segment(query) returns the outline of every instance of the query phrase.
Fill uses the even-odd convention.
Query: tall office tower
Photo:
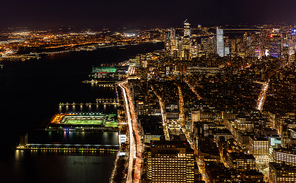
[[[182,57],[184,60],[188,60],[190,59],[190,55],[191,39],[191,34],[190,23],[186,22],[188,21],[186,19],[184,22],[184,33],[182,43]]]
[[[224,56],[226,56],[230,54],[230,41],[228,37],[224,40]]]
[[[295,54],[296,50],[296,29],[292,29],[291,34],[291,36],[289,42],[289,55],[291,55]]]
[[[176,32],[175,28],[171,28],[171,39],[170,37],[171,43],[171,50],[172,52],[177,49],[177,45]]]
[[[190,148],[188,143],[184,141],[158,141],[156,142],[151,142],[151,149],[148,153],[147,164],[148,164],[147,169],[147,178],[153,183],[194,183],[194,151]]]
[[[261,46],[260,45],[256,46],[256,47],[254,51],[254,56],[258,58],[259,59],[263,58],[262,57],[262,53]]]
[[[252,41],[251,37],[247,37],[247,46],[251,46],[252,42]]]
[[[165,42],[164,40],[165,44],[165,50],[167,51],[171,51],[171,28],[170,30],[169,28],[165,34]]]
[[[217,53],[220,57],[224,57],[224,44],[223,33],[223,29],[219,29],[218,26],[216,31],[217,45]]]
[[[187,22],[187,18],[184,22],[184,37],[188,36],[191,37],[191,34],[190,23]]]
[[[171,29],[168,29],[165,35],[165,41],[164,39],[165,45],[165,49],[171,57],[172,56],[173,56],[175,50],[177,49],[176,44],[176,33],[174,28],[169,28]]]
[[[271,35],[270,36],[270,40],[269,44],[270,50],[270,56],[274,57],[278,57],[281,56],[281,36]]]
[[[236,51],[236,40],[234,39],[230,39],[230,53],[232,56],[235,55]]]
[[[214,52],[214,40],[213,38],[215,37],[211,37],[207,38],[201,38],[200,50],[198,51],[205,53],[207,54],[205,55],[213,54]]]
[[[225,56],[226,56],[230,54],[230,51],[229,46],[225,46],[224,50]]]
[[[175,28],[171,28],[170,31],[170,39],[175,39],[176,37],[176,32]]]

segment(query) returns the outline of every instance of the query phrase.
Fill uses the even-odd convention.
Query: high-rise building
[[[157,142],[151,142],[151,149],[148,153],[147,162],[147,176],[148,180],[154,183],[190,183],[194,183],[194,153],[187,142],[183,141],[159,141]]]
[[[216,33],[217,43],[217,53],[220,57],[224,57],[224,44],[223,33],[223,29],[221,29],[217,27]]]
[[[186,19],[184,22],[184,33],[182,41],[182,50],[181,55],[182,53],[181,57],[185,60],[189,60],[190,58],[190,48],[192,43],[191,42],[191,34],[190,23],[186,22],[188,21]]]
[[[230,54],[229,46],[226,46],[224,50],[225,56],[226,56]]]
[[[230,41],[229,37],[226,37],[224,40],[224,56],[226,56],[230,54]]]
[[[258,58],[259,59],[263,58],[262,57],[262,52],[261,47],[259,44],[254,51],[254,56]]]
[[[191,34],[190,23],[187,22],[187,18],[184,22],[184,37],[188,36],[191,37]]]
[[[274,57],[278,57],[281,56],[281,37],[279,36],[274,35],[270,35],[270,40],[269,44],[270,50],[270,56]]]

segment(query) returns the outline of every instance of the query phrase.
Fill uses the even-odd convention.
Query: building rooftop
[[[296,166],[287,165],[283,163],[281,163],[269,162],[270,167],[273,167],[277,170],[291,170],[296,171]]]
[[[291,154],[295,154],[296,156],[296,149],[288,148],[276,148],[272,150],[274,151],[281,152]]]
[[[251,159],[255,160],[254,156],[251,154],[246,154],[241,152],[239,153],[229,153],[230,158],[234,160],[235,159]]]
[[[151,144],[151,149],[156,148],[163,148],[167,149],[172,148],[186,148],[186,151],[189,152],[193,152],[193,151],[190,147],[190,146],[187,141],[152,141]]]

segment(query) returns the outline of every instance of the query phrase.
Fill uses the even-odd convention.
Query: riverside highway
[[[131,183],[133,182],[132,178],[133,166],[133,161],[135,157],[136,150],[134,137],[133,134],[132,122],[130,113],[130,109],[129,108],[127,96],[125,88],[121,85],[124,85],[122,84],[127,82],[125,82],[121,83],[120,82],[119,86],[122,90],[126,108],[126,113],[129,130],[129,139],[130,137],[129,144],[129,161],[128,168],[127,183]]]
[[[127,181],[128,183],[130,182],[137,183],[140,181],[141,171],[142,154],[142,150],[143,146],[141,140],[140,133],[137,122],[137,116],[135,113],[135,111],[132,98],[130,94],[130,92],[127,86],[124,85],[128,83],[129,82],[125,81],[119,84],[123,92],[125,102],[128,121],[130,140],[130,149],[128,173]],[[134,177],[132,180],[132,176],[133,168],[134,166]],[[134,136],[135,134],[136,139],[135,141]],[[134,164],[134,160],[135,158],[135,162]]]

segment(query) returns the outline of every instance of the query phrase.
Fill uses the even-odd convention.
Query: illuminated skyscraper
[[[190,23],[188,23],[186,19],[184,22],[184,37],[187,37],[187,35],[190,39],[191,35]]]
[[[225,56],[229,55],[230,53],[230,51],[228,50],[230,50],[229,47],[230,46],[225,46],[224,50]]]
[[[270,56],[274,57],[278,57],[281,56],[281,37],[279,36],[270,35],[270,41],[269,45],[270,49]]]
[[[217,41],[217,53],[220,57],[224,57],[224,44],[223,33],[223,29],[219,29],[218,26],[216,31]]]
[[[186,22],[188,21],[186,19],[184,22],[184,33],[182,41],[182,50],[181,55],[182,53],[181,57],[185,60],[186,60],[190,59],[190,55],[191,39],[191,34],[190,23]]]
[[[256,58],[261,59],[263,54],[262,53],[261,47],[259,44],[254,51],[255,57],[258,57]]]

